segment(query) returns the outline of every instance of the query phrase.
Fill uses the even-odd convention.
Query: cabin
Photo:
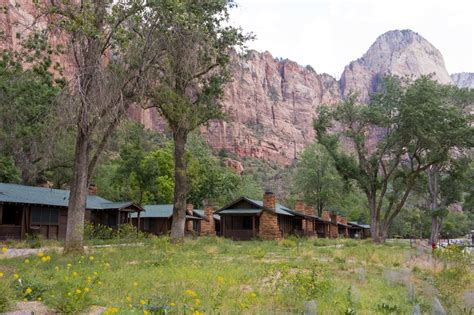
[[[275,240],[280,239],[288,235],[305,236],[312,236],[317,235],[315,222],[317,217],[313,215],[291,209],[276,202],[275,195],[271,192],[266,192],[263,197],[263,201],[242,197],[236,200],[215,212],[220,218],[220,232],[221,236],[237,240],[250,240],[256,238]]]
[[[156,205],[144,205],[144,210],[139,217],[137,213],[132,213],[130,216],[133,225],[138,226],[141,231],[157,235],[167,235],[170,233],[173,219],[173,204],[158,204]],[[193,204],[187,204],[186,211],[186,218],[185,229],[187,235],[216,235],[215,228],[215,224],[213,212],[213,208],[206,206],[202,209],[193,209]]]
[[[349,221],[348,223],[349,227],[349,237],[352,238],[363,239],[368,238],[371,236],[370,229],[370,225],[362,224],[360,224],[356,222]]]
[[[69,199],[69,191],[44,187],[37,187],[13,184],[0,183],[0,239],[23,239],[28,235],[40,235],[47,239],[56,239],[60,240],[65,238],[67,222],[67,210]],[[121,224],[130,223],[129,213],[140,213],[143,209],[139,206],[131,202],[113,202],[100,197],[91,192],[87,197],[86,206],[85,221],[95,224],[103,224],[115,229]]]

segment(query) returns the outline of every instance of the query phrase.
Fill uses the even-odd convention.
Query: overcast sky
[[[378,36],[387,31],[397,29],[410,29],[418,33],[440,50],[443,55],[449,73],[462,72],[474,72],[474,0],[292,0],[235,0],[239,7],[231,11],[232,24],[243,26],[245,31],[252,31],[258,38],[248,46],[259,51],[269,50],[273,56],[291,59],[302,65],[310,65],[319,73],[325,72],[339,78],[345,65],[363,55]]]

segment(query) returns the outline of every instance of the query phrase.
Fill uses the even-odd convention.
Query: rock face
[[[434,79],[444,84],[452,84],[453,82],[446,69],[443,57],[440,52],[436,48],[420,35],[410,30],[397,30],[387,32],[380,36],[362,57],[346,66],[340,80],[341,93],[345,96],[352,92],[360,93],[360,99],[364,101],[368,100],[368,93],[372,92],[376,89],[381,77],[387,74],[417,78],[422,75],[432,74]]]
[[[386,74],[417,77],[424,74],[430,74],[441,83],[470,87],[474,87],[474,74],[470,73],[455,74],[451,78],[445,68],[443,57],[439,51],[420,35],[409,30],[394,30],[381,35],[361,58],[350,63],[345,69],[339,81],[326,74],[318,74],[309,66],[304,67],[290,60],[275,59],[269,52],[258,53],[253,50],[244,57],[234,56],[233,69],[234,79],[225,89],[224,109],[228,116],[227,121],[214,121],[200,129],[207,142],[216,149],[224,149],[242,156],[248,156],[284,164],[291,164],[306,145],[314,140],[313,120],[316,108],[322,104],[335,104],[352,92],[358,92],[360,101],[367,102],[369,93],[375,90],[381,77]],[[33,2],[28,0],[0,0],[0,5],[9,9],[0,14],[0,27],[5,37],[0,44],[1,48],[18,47],[17,33],[25,33],[25,27],[33,22],[36,14]],[[132,108],[128,111],[130,117],[142,123],[145,127],[156,130],[166,130],[166,124],[156,110],[144,110],[140,108]],[[66,67],[66,75],[73,72],[66,60],[61,60]],[[42,27],[47,26],[46,21],[39,21],[37,26]],[[50,38],[52,43],[64,41],[57,38]]]
[[[473,88],[474,90],[474,73],[463,72],[461,73],[456,73],[451,75],[452,81],[453,79],[454,84],[460,88]]]

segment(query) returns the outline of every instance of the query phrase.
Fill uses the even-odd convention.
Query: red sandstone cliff
[[[243,156],[248,156],[277,162],[283,164],[290,164],[304,147],[315,139],[312,123],[316,108],[323,103],[333,104],[339,101],[351,91],[358,92],[362,101],[367,100],[367,94],[374,90],[381,75],[389,74],[418,76],[424,74],[434,74],[434,78],[443,83],[453,84],[453,81],[446,71],[441,53],[425,39],[418,34],[409,30],[400,31],[396,30],[381,35],[361,58],[350,63],[345,69],[339,81],[326,74],[318,74],[310,67],[303,67],[292,61],[276,59],[268,52],[260,53],[251,50],[246,57],[235,57],[233,65],[234,79],[225,89],[224,109],[230,119],[226,121],[214,121],[200,130],[209,144],[216,149],[225,149]],[[32,22],[35,14],[32,2],[27,0],[0,0],[0,5],[8,7],[6,14],[0,14],[0,26],[5,35],[5,39],[0,47],[14,47],[18,45],[16,33],[23,32],[25,26]],[[151,129],[162,130],[166,128],[166,124],[156,111],[133,108],[129,113],[131,117]]]

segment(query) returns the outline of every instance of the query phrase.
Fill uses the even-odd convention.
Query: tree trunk
[[[84,132],[79,129],[76,140],[75,153],[75,158],[73,172],[73,179],[71,186],[68,207],[67,227],[64,251],[65,253],[74,252],[83,252],[84,222],[86,202],[86,198],[88,191],[88,163],[89,157],[88,150],[89,142],[88,137]]]
[[[439,232],[441,223],[441,220],[438,215],[435,211],[439,208],[438,196],[439,194],[439,170],[437,165],[432,165],[428,170],[428,184],[430,199],[430,210],[432,214],[432,222],[430,240],[430,244],[436,244],[438,241]]]
[[[432,218],[431,232],[430,239],[430,244],[437,244],[439,239],[439,232],[441,224],[441,219],[437,216],[433,215]]]
[[[187,168],[185,158],[185,149],[187,138],[187,134],[182,132],[173,133],[174,143],[175,178],[174,199],[173,216],[171,230],[171,239],[173,243],[177,243],[182,242],[185,234],[186,203],[187,187]]]
[[[380,235],[381,229],[380,227],[379,216],[377,212],[376,194],[367,194],[368,201],[369,207],[370,219],[370,223],[371,237],[374,243],[380,243],[384,242],[384,239],[381,239]]]

